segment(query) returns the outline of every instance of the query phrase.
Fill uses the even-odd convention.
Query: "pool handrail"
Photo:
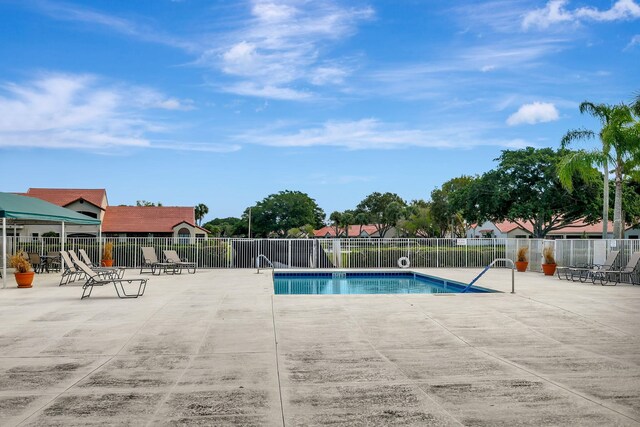
[[[466,288],[461,291],[461,293],[465,293],[469,289],[471,288],[474,283],[478,280],[492,267],[498,262],[503,262],[511,264],[512,276],[512,289],[511,293],[514,294],[515,292],[515,265],[512,259],[506,258],[496,258],[488,265],[484,268],[482,272],[475,277],[467,286]]]
[[[259,274],[260,272],[260,259],[263,258],[267,262],[269,266],[273,269],[275,268],[273,264],[266,255],[262,254],[259,254],[256,258],[256,266],[257,270],[256,274]]]

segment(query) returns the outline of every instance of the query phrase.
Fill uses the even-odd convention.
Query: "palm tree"
[[[332,227],[334,228],[335,232],[335,237],[338,238],[340,237],[340,228],[342,220],[342,213],[338,211],[335,211],[330,214],[329,219],[332,223]]]
[[[580,106],[580,113],[588,113],[601,120],[602,127],[598,135],[602,146],[591,150],[581,150],[569,152],[560,162],[558,174],[561,182],[567,189],[572,190],[572,178],[576,173],[587,179],[593,179],[597,172],[593,167],[602,167],[604,176],[603,213],[603,238],[607,238],[608,213],[609,205],[609,182],[610,166],[612,166],[615,179],[614,222],[614,238],[618,239],[622,238],[622,195],[623,177],[629,173],[638,159],[637,139],[634,143],[634,134],[637,134],[637,124],[633,116],[632,108],[624,104],[615,105],[595,104],[588,102],[583,102]],[[580,129],[568,131],[562,139],[562,148],[566,148],[572,141],[595,138],[595,134],[592,130]]]
[[[208,207],[205,204],[201,203],[196,206],[195,207],[195,218],[198,223],[198,225],[201,225],[202,220],[204,217],[209,211]]]

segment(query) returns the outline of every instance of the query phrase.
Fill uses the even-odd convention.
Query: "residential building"
[[[67,237],[95,237],[101,233],[106,236],[123,237],[171,237],[184,239],[201,238],[206,237],[210,232],[196,225],[194,207],[156,206],[109,206],[106,189],[67,189],[45,188],[31,188],[21,195],[38,198],[49,202],[101,220],[102,226],[82,226],[69,224],[65,226],[65,233]],[[60,234],[62,225],[29,224],[17,227],[15,231],[16,235],[37,238],[49,232]]]
[[[205,238],[209,231],[195,225],[194,207],[148,206],[108,206],[102,228],[102,233],[107,236],[130,237],[172,237],[186,239],[195,237],[200,238]]]
[[[349,225],[348,236],[350,238],[377,238],[381,237],[385,238],[391,238],[398,237],[398,231],[393,227],[391,228],[381,236],[380,235],[375,225],[369,224],[365,225]],[[314,237],[319,238],[336,238],[336,229],[332,226],[326,226],[314,231]],[[344,228],[340,228],[338,237],[342,238],[346,237],[345,235]]]
[[[466,234],[467,238],[525,238],[532,237],[533,233],[533,228],[529,222],[525,221],[520,225],[510,221],[496,222],[486,221],[481,224],[472,224]],[[570,225],[550,232],[546,236],[547,239],[578,239],[582,238],[595,239],[602,239],[602,221],[592,224],[588,224],[583,221],[577,221]],[[624,238],[629,239],[638,239],[640,235],[640,228],[629,227],[625,231]],[[613,222],[610,221],[607,228],[608,238],[613,238]]]
[[[468,238],[529,238],[532,234],[532,227],[528,222],[524,222],[523,226],[509,221],[497,222],[486,221],[481,224],[472,224],[467,231],[466,236]]]

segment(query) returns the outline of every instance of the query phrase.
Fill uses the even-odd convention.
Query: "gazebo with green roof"
[[[76,212],[36,198],[17,195],[18,194],[0,192],[0,217],[2,220],[2,268],[3,288],[6,288],[6,264],[7,256],[6,252],[7,244],[7,238],[6,229],[8,224],[58,223],[62,224],[61,242],[64,246],[64,227],[65,223],[70,223],[84,225],[100,225],[100,220]]]

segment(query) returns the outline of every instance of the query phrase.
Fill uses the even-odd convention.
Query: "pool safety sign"
[[[456,241],[457,246],[467,246],[467,239],[465,238],[458,238]]]

